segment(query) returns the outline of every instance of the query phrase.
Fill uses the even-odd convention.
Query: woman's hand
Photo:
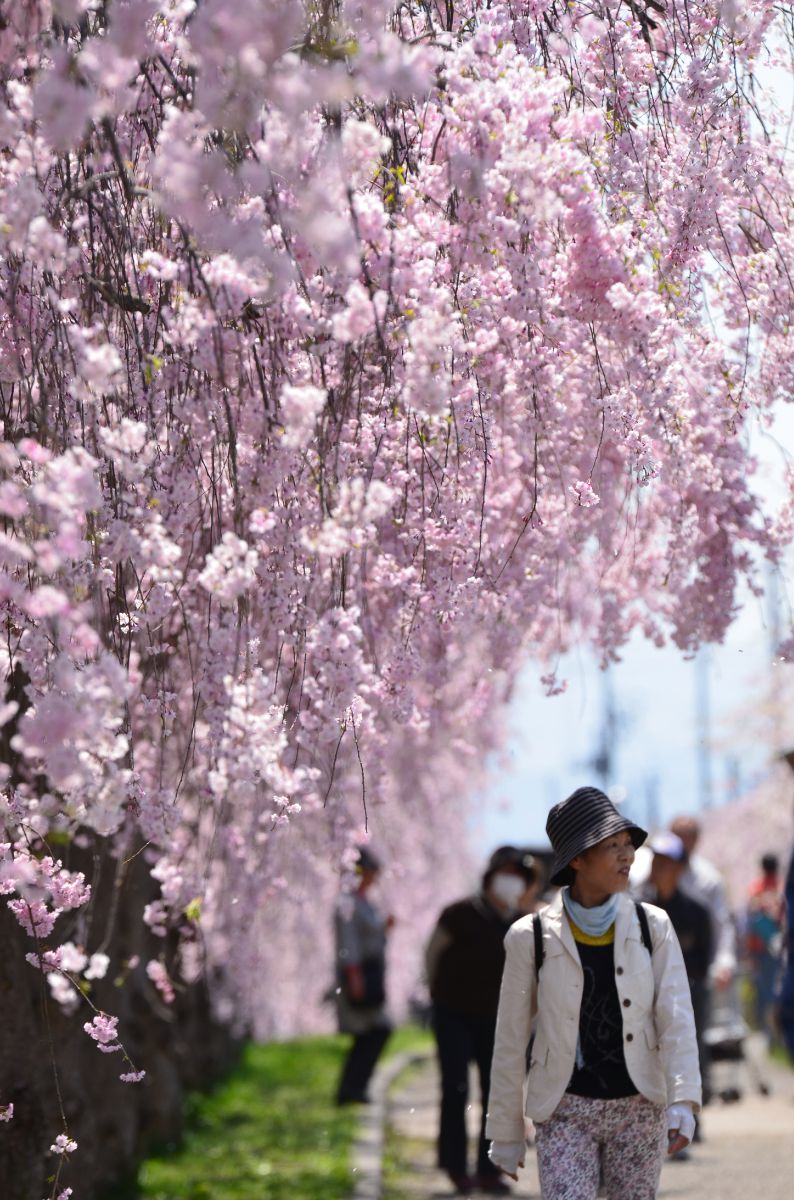
[[[505,1142],[493,1141],[490,1146],[488,1156],[491,1162],[512,1179],[518,1180],[518,1168],[524,1166],[525,1162],[526,1145],[525,1141],[517,1142]]]
[[[677,1103],[669,1106],[667,1110],[668,1140],[668,1154],[674,1154],[682,1150],[691,1142],[695,1132],[696,1123],[694,1114],[691,1107],[688,1103]]]

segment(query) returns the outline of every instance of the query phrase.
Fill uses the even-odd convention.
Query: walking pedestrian
[[[714,946],[712,919],[706,906],[680,890],[680,881],[686,869],[686,849],[681,839],[670,831],[661,831],[649,840],[649,849],[652,855],[649,879],[639,894],[641,899],[652,903],[668,914],[681,948],[689,984],[697,1039],[700,1069],[702,1079],[707,1051],[704,1038],[708,1011],[708,981]],[[680,1156],[687,1155],[685,1149]]]
[[[761,858],[761,874],[752,884],[749,890],[744,922],[745,946],[754,995],[756,1024],[771,1045],[775,1038],[773,1013],[782,963],[784,908],[781,879],[779,873],[779,860],[776,854],[768,853]]]
[[[700,1100],[700,1081],[695,1029],[685,963],[669,916],[656,906],[637,904],[626,895],[635,848],[644,842],[647,833],[622,815],[599,788],[584,786],[550,810],[546,829],[555,854],[550,880],[562,889],[546,910],[517,921],[506,935],[506,959],[499,1004],[487,1126],[491,1160],[514,1179],[525,1158],[525,1115],[535,1123],[539,1175],[543,1200],[595,1200],[602,1175],[609,1200],[652,1200],[656,1195],[665,1146],[674,1154],[692,1139]],[[525,1079],[526,1048],[536,1019],[529,1071]]]
[[[485,1127],[499,990],[504,962],[504,937],[512,922],[531,907],[540,887],[540,872],[532,856],[515,846],[502,846],[493,853],[483,875],[479,893],[456,902],[443,910],[426,949],[426,969],[433,1005],[433,1030],[436,1038],[441,1082],[441,1105],[438,1142],[438,1162],[460,1194],[468,1194],[474,1187],[490,1195],[506,1194],[511,1190],[489,1158]],[[469,1089],[469,1065],[477,1064],[482,1104],[482,1118],[475,1176],[468,1175],[466,1115]]]
[[[686,850],[687,864],[680,881],[680,889],[706,906],[711,916],[714,942],[714,953],[709,973],[706,1002],[705,1025],[710,1025],[717,1015],[714,1010],[719,1008],[722,1019],[731,1014],[736,1021],[741,1021],[741,1009],[736,979],[737,961],[736,928],[724,881],[718,868],[709,860],[697,852],[701,831],[701,825],[694,816],[685,815],[675,818],[670,825],[670,831],[680,837]],[[710,1056],[706,1052],[702,1065],[703,1102],[708,1105],[712,1095]]]
[[[699,822],[693,816],[681,816],[671,821],[670,830],[682,839],[687,855],[687,865],[680,882],[681,889],[706,905],[711,915],[714,929],[714,956],[711,969],[712,980],[718,988],[727,988],[735,974],[737,964],[735,923],[733,918],[724,881],[719,869],[709,860],[697,852],[701,829]]]
[[[337,980],[336,997],[339,1032],[352,1034],[353,1039],[343,1067],[337,1093],[337,1104],[367,1103],[367,1087],[379,1056],[393,1028],[386,1011],[386,939],[392,919],[383,915],[369,895],[382,866],[370,848],[361,847],[356,868],[358,882],[355,892],[340,895],[335,912]]]

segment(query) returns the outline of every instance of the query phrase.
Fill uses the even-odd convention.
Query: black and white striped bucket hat
[[[646,831],[621,815],[605,793],[596,787],[581,787],[551,809],[547,818],[546,831],[554,852],[549,882],[561,887],[573,882],[574,873],[569,864],[577,856],[613,834],[627,830],[636,849],[648,838]]]

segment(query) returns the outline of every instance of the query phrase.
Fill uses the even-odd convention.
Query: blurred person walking
[[[736,928],[723,877],[716,866],[696,851],[701,832],[700,823],[692,815],[682,815],[671,821],[670,830],[680,838],[686,850],[687,864],[679,883],[680,889],[706,906],[711,916],[714,942],[714,953],[709,973],[706,1001],[705,1023],[707,1027],[715,1017],[715,1008],[719,1007],[723,1023],[731,1014],[739,1023],[741,1019],[741,1008],[736,984],[737,958]],[[703,1103],[709,1103],[712,1092],[709,1054],[706,1053],[703,1064]]]
[[[714,950],[713,927],[710,913],[704,904],[683,892],[679,886],[686,869],[686,849],[680,837],[670,831],[662,831],[650,839],[648,846],[652,854],[649,879],[640,891],[640,899],[652,903],[668,914],[680,944],[689,983],[698,1047],[701,1077],[705,1074],[707,1053],[704,1038],[708,1013],[708,978]]]
[[[784,907],[782,884],[779,872],[779,860],[776,854],[766,853],[760,861],[761,875],[750,886],[744,919],[744,941],[754,995],[755,1017],[758,1028],[766,1035],[767,1043],[771,1045],[775,1038],[774,1006],[780,979],[783,945]]]
[[[426,972],[433,1005],[432,1025],[436,1040],[441,1083],[441,1104],[438,1143],[438,1166],[445,1171],[459,1194],[467,1194],[475,1187],[489,1195],[505,1194],[511,1191],[489,1159],[485,1128],[498,999],[504,961],[504,938],[512,922],[532,908],[541,885],[541,872],[533,856],[515,846],[501,846],[491,855],[478,892],[443,909],[426,949]],[[482,1118],[475,1176],[468,1175],[466,1114],[469,1090],[469,1066],[473,1061],[477,1065],[482,1105]]]
[[[555,854],[550,880],[562,890],[545,910],[515,922],[505,940],[506,959],[499,1004],[487,1126],[492,1161],[515,1179],[525,1157],[525,1116],[535,1123],[539,1175],[543,1200],[595,1200],[602,1175],[608,1200],[652,1200],[656,1195],[665,1149],[675,1154],[692,1140],[701,1094],[695,1026],[684,959],[670,917],[658,907],[636,903],[626,895],[634,853],[647,833],[622,815],[599,788],[585,786],[551,809],[546,829]],[[536,1025],[528,1076],[525,1050]]]
[[[710,973],[711,982],[719,988],[727,987],[735,975],[737,963],[736,930],[723,877],[716,866],[696,851],[701,831],[700,823],[693,816],[680,816],[671,822],[670,830],[683,841],[687,856],[686,867],[680,881],[680,889],[707,906],[712,918],[714,939],[714,953]]]
[[[352,1034],[353,1039],[341,1073],[336,1099],[339,1105],[368,1102],[367,1087],[379,1056],[393,1029],[386,1010],[386,952],[387,932],[393,922],[392,918],[383,915],[369,895],[381,869],[380,861],[369,848],[360,847],[356,869],[358,884],[355,891],[342,894],[337,901],[335,913],[337,1021],[340,1032]]]

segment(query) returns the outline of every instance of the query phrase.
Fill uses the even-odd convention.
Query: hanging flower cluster
[[[393,957],[404,996],[423,929],[460,878],[468,807],[487,752],[499,742],[500,709],[527,651],[552,663],[576,637],[589,636],[609,660],[635,629],[687,649],[724,635],[755,554],[779,558],[793,530],[759,511],[744,428],[790,391],[793,254],[785,125],[764,82],[785,58],[790,3],[588,3],[378,0],[35,0],[10,7],[0,34],[0,461],[3,791],[0,889],[67,1006],[64,913],[88,902],[91,882],[56,859],[47,839],[107,839],[119,864],[144,844],[160,894],[140,915],[155,933],[181,932],[183,979],[210,964],[218,1012],[268,1035],[314,1019],[301,969],[364,825],[385,850],[398,915]],[[114,1016],[99,1013],[84,1027],[104,1052],[119,1049]],[[155,959],[145,969],[162,1002],[179,982]]]

